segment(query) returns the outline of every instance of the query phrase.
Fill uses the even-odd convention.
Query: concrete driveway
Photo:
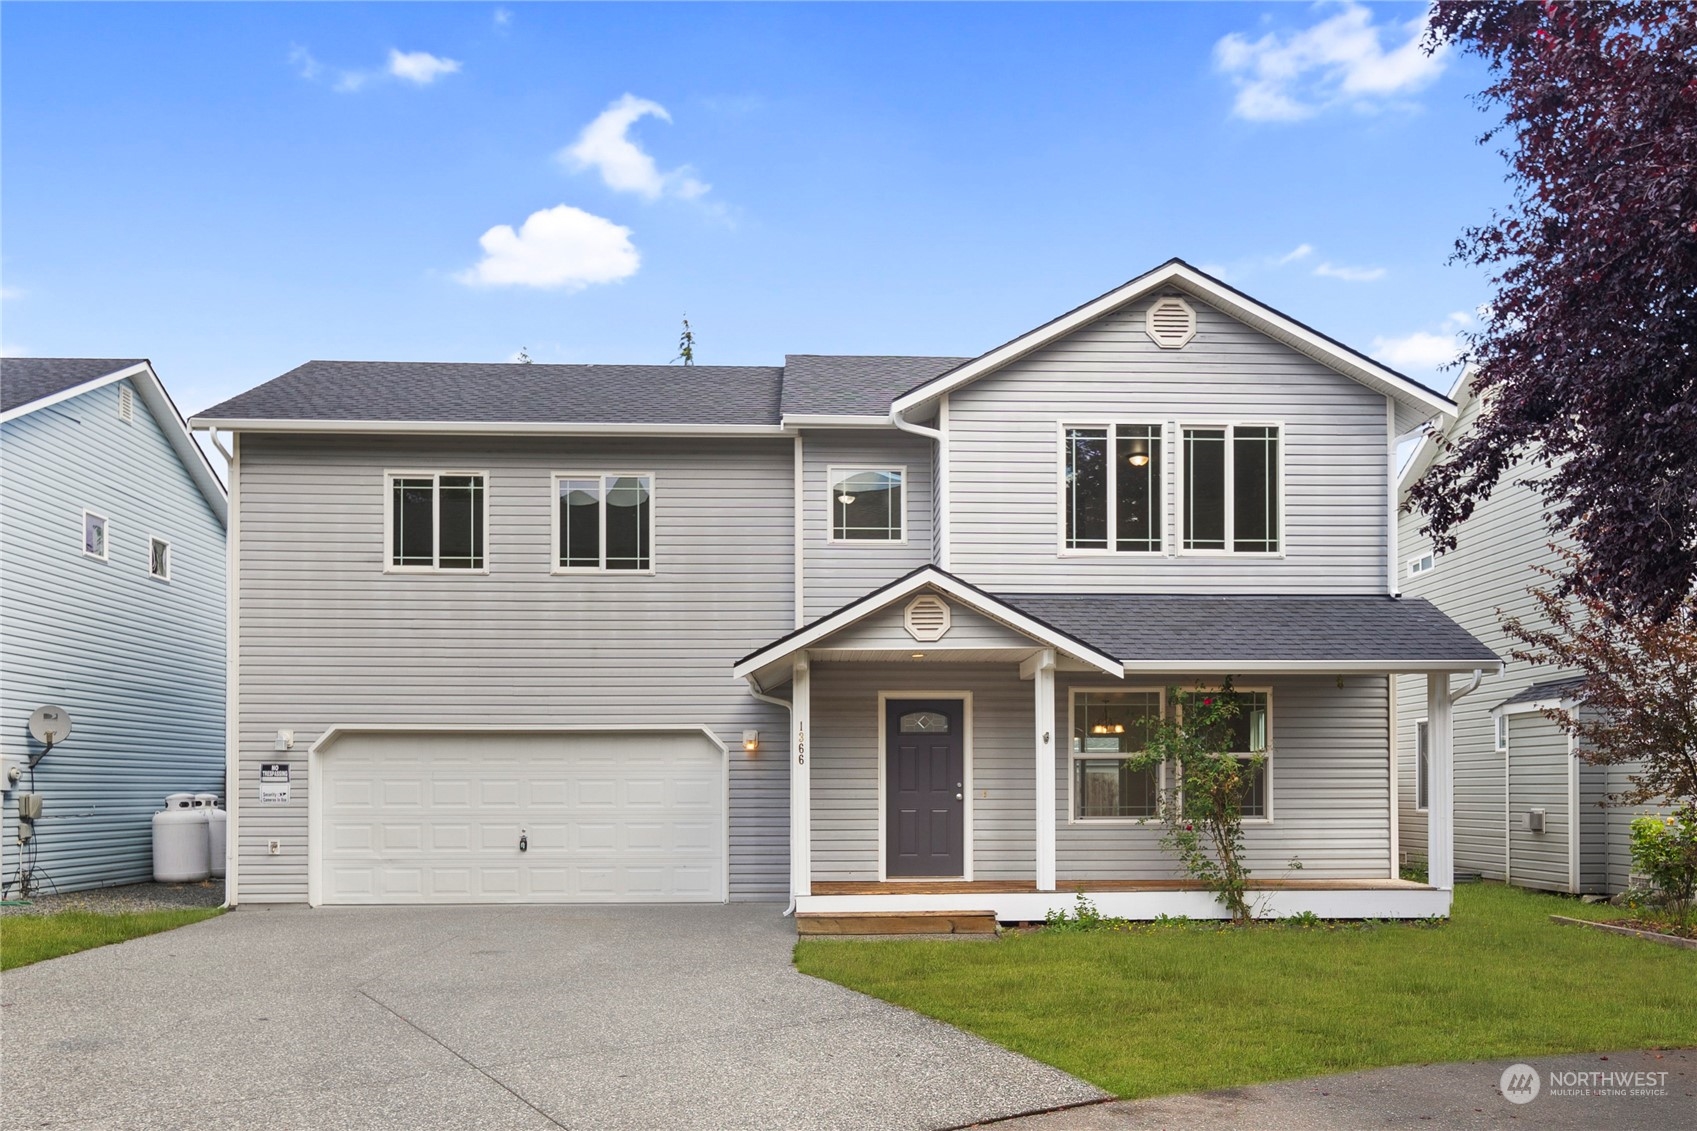
[[[4,977],[0,1126],[102,1128],[575,1128],[942,1128],[1100,1098],[1092,1086],[950,1027],[797,973],[789,962],[794,927],[771,904],[708,907],[241,909],[213,921],[12,971]]]

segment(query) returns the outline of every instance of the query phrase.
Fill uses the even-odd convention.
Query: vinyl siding
[[[43,816],[36,824],[37,879],[60,891],[151,880],[151,818],[170,791],[223,793],[225,680],[224,529],[140,396],[134,394],[132,423],[119,420],[117,404],[124,381],[104,386],[5,423],[0,468],[0,568],[4,574],[0,640],[0,751],[19,759],[39,750],[28,737],[27,720],[34,708],[52,703],[68,710],[74,730],[35,770],[35,788],[43,797]],[[0,869],[9,888],[18,875],[15,792],[7,785],[0,843]],[[108,517],[109,560],[100,562],[82,555],[82,511],[86,508]],[[171,543],[171,581],[162,583],[149,575],[149,539],[154,535]]]
[[[1145,303],[1121,309],[949,396],[950,553],[953,572],[990,590],[1188,593],[1382,593],[1385,588],[1387,401],[1380,395],[1193,299],[1198,319],[1197,337],[1181,350],[1161,350],[1143,332]],[[1059,557],[1062,536],[1060,427],[1066,423],[1095,423],[1115,420],[1183,423],[1283,422],[1285,544],[1283,557],[1105,554]],[[1164,519],[1176,550],[1177,440],[1164,452]]]
[[[804,436],[804,620],[810,622],[830,613],[886,583],[932,561],[933,514],[932,481],[933,444],[925,438],[893,430],[857,429],[805,432]],[[902,544],[871,542],[830,542],[831,507],[828,476],[832,468],[874,468],[905,467],[904,485],[907,537]]]
[[[300,901],[306,899],[307,747],[330,724],[383,723],[580,725],[705,724],[730,748],[731,897],[776,897],[787,890],[787,719],[783,710],[755,700],[729,675],[732,661],[792,628],[793,444],[785,438],[745,442],[248,436],[240,438],[239,627],[241,777],[240,880],[243,901]],[[398,469],[478,469],[488,471],[488,574],[384,574],[384,471]],[[552,575],[551,473],[601,470],[654,472],[654,574]],[[291,803],[261,807],[257,800],[257,766],[278,759],[294,764]],[[743,754],[739,733],[747,727],[762,732],[759,753]],[[296,745],[287,755],[273,750],[276,731],[294,729]],[[282,841],[281,855],[267,854],[270,839]]]
[[[1508,827],[1510,882],[1523,886],[1558,891],[1572,891],[1568,854],[1572,815],[1569,804],[1569,756],[1567,736],[1549,720],[1537,715],[1519,715],[1512,717],[1508,734],[1512,756],[1509,763]],[[1524,829],[1523,815],[1534,806],[1546,809],[1545,832],[1535,834]]]
[[[971,691],[974,697],[970,773],[973,879],[1031,880],[1034,875],[1034,787],[1033,682],[1019,680],[1016,665],[905,664],[887,665],[819,663],[813,667],[814,759],[811,772],[813,875],[818,880],[876,880],[879,867],[878,692]],[[1334,677],[1294,676],[1265,680],[1273,694],[1273,822],[1245,826],[1249,865],[1261,876],[1289,876],[1292,858],[1302,862],[1301,876],[1317,878],[1378,878],[1390,874],[1388,708],[1383,678],[1348,677],[1340,691]],[[1160,846],[1160,825],[1071,824],[1067,745],[1063,738],[1057,753],[1057,873],[1059,880],[1170,878],[1180,874]],[[1056,730],[1068,732],[1069,689],[1115,686],[1103,677],[1066,674],[1057,679]],[[1159,687],[1172,680],[1155,677],[1126,682],[1123,687]]]
[[[951,601],[945,602],[950,608],[950,628],[942,638],[934,642],[916,641],[905,628],[905,609],[914,598],[908,598],[863,619],[821,642],[830,648],[896,649],[941,653],[957,648],[1022,649],[1029,652],[1041,647],[1026,635]]]

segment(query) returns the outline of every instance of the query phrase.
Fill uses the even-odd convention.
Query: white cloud
[[[30,356],[29,351],[20,344],[11,342],[0,342],[0,357],[25,357]]]
[[[1376,281],[1388,274],[1384,267],[1356,267],[1334,264],[1330,262],[1323,262],[1314,267],[1313,275],[1351,282],[1367,282]]]
[[[1303,243],[1275,260],[1275,266],[1283,266],[1305,258],[1313,253],[1314,249],[1309,243]]]
[[[1429,56],[1420,45],[1425,26],[1424,15],[1400,25],[1375,26],[1373,12],[1351,0],[1345,0],[1338,11],[1310,27],[1288,34],[1269,32],[1253,42],[1240,32],[1227,35],[1214,46],[1215,68],[1230,77],[1237,88],[1233,115],[1253,121],[1293,121],[1311,117],[1327,108],[1341,105],[1368,111],[1424,88],[1442,72],[1446,60],[1443,46]]]
[[[593,284],[616,282],[637,273],[641,256],[630,240],[630,229],[563,203],[555,207],[532,213],[516,232],[511,225],[499,225],[486,231],[480,239],[485,257],[455,278],[469,286],[525,286],[546,289],[579,290]]]
[[[26,292],[21,288],[9,286],[0,286],[0,301],[9,301],[23,298]]]
[[[511,24],[512,18],[512,12],[505,8],[498,7],[494,10],[492,18],[494,26],[498,28],[506,28]]]
[[[299,76],[304,79],[311,80],[316,79],[322,70],[322,66],[304,46],[292,45],[288,57],[289,63],[295,67]]]
[[[1456,360],[1463,347],[1460,333],[1474,324],[1474,317],[1466,311],[1455,311],[1442,321],[1437,331],[1420,330],[1401,337],[1375,337],[1368,353],[1394,368],[1409,370],[1435,370]]]
[[[683,199],[696,199],[709,191],[710,186],[697,179],[688,165],[662,174],[651,156],[628,136],[632,126],[642,118],[651,116],[670,123],[670,114],[659,104],[627,93],[611,104],[582,130],[576,142],[559,153],[557,157],[575,171],[596,170],[606,185],[617,191],[632,192],[652,201],[668,194]]]
[[[420,51],[407,53],[391,48],[389,53],[388,74],[418,85],[428,85],[443,75],[457,73],[461,68],[461,62]]]

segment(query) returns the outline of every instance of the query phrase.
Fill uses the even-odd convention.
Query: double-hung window
[[[1240,811],[1243,818],[1251,820],[1270,819],[1272,815],[1270,781],[1271,750],[1270,741],[1270,693],[1266,691],[1238,691],[1239,714],[1231,721],[1233,739],[1231,752],[1238,757],[1244,777]]]
[[[1161,691],[1077,691],[1073,695],[1071,758],[1072,812],[1075,821],[1108,820],[1140,820],[1159,816],[1162,780],[1158,768],[1129,770],[1126,759],[1146,748],[1149,736],[1162,719],[1163,697]]]
[[[388,524],[389,528],[388,568],[392,571],[483,571],[486,567],[487,492],[485,474],[461,472],[406,472],[389,474]]]
[[[903,543],[906,539],[904,492],[905,468],[833,468],[828,471],[830,502],[830,541]]]
[[[568,473],[554,475],[556,543],[555,571],[652,571],[653,479],[652,474]]]
[[[1112,550],[1122,552],[1161,552],[1164,548],[1164,529],[1161,502],[1162,466],[1162,426],[1145,423],[1064,427],[1065,550]]]
[[[1181,532],[1183,550],[1246,553],[1278,553],[1281,547],[1280,427],[1273,425],[1233,425],[1185,426],[1182,430],[1183,466]]]

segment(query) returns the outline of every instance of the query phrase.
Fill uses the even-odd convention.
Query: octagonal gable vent
[[[1155,301],[1148,310],[1146,318],[1146,327],[1149,337],[1160,347],[1166,349],[1178,349],[1189,343],[1196,335],[1196,314],[1194,308],[1183,298],[1176,296],[1166,296]]]
[[[949,630],[951,622],[950,607],[940,598],[931,594],[923,594],[910,601],[904,610],[904,623],[906,630],[915,640],[927,642],[939,640]]]

